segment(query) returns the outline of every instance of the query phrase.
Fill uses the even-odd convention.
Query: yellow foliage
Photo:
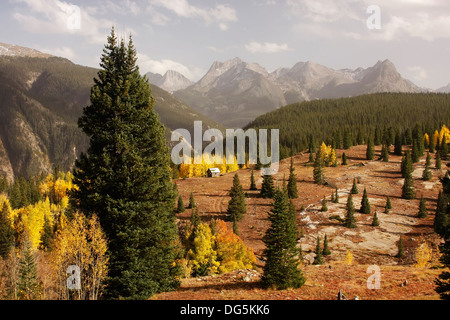
[[[69,191],[75,187],[72,182],[73,176],[71,172],[66,173],[62,173],[56,178],[51,174],[49,174],[44,182],[40,184],[39,188],[40,192],[43,197],[48,197],[52,199],[54,203],[58,203],[62,201],[64,197],[66,197]]]
[[[421,242],[417,247],[415,256],[416,262],[415,267],[418,268],[424,268],[428,267],[433,257],[433,252],[426,241],[422,239]]]
[[[447,144],[448,143],[450,143],[450,130],[447,126],[443,125],[440,131],[439,136],[439,143],[441,144],[443,140],[444,135],[445,135]]]
[[[353,259],[354,261],[353,254],[349,251],[347,251],[346,256],[346,264],[351,265],[353,264]]]
[[[77,299],[97,299],[102,283],[106,277],[107,271],[108,258],[106,254],[107,248],[107,240],[100,226],[98,219],[95,215],[87,221],[81,213],[76,213],[70,222],[63,218],[65,220],[52,243],[52,250],[50,254],[55,280],[58,285],[58,291],[61,299],[68,299],[68,294],[66,285],[67,275],[66,271],[68,267],[73,265],[79,267],[81,272],[81,290],[77,290]]]
[[[223,173],[229,172],[233,172],[239,170],[239,166],[237,160],[235,156],[227,160],[224,155],[222,159],[216,156],[211,156],[208,154],[204,154],[201,159],[198,157],[194,159],[186,159],[181,164],[179,170],[179,177],[181,178],[202,177],[206,176],[208,169],[213,168],[217,168]]]
[[[240,237],[235,234],[232,230],[228,230],[225,222],[221,220],[216,221],[217,235],[216,237],[217,257],[220,263],[219,270],[222,274],[223,273],[238,269],[249,269],[254,268],[256,262],[256,258],[252,250],[246,246]]]
[[[436,130],[433,135],[433,139],[435,147],[438,143],[439,135],[439,132]]]
[[[205,223],[200,223],[194,230],[194,239],[192,244],[193,248],[189,250],[187,256],[189,260],[192,271],[195,275],[199,275],[216,274],[218,271],[219,264],[217,261],[217,254],[214,249],[215,237],[212,235],[210,227]]]
[[[323,141],[320,147],[321,155],[321,157],[326,166],[332,165],[333,166],[337,166],[337,156],[336,151],[331,145],[327,146]]]
[[[430,143],[430,138],[428,134],[426,132],[424,135],[424,138],[423,138],[425,146],[428,146]]]

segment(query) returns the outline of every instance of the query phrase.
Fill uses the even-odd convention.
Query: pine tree
[[[324,263],[323,256],[323,250],[321,249],[320,242],[320,237],[317,237],[317,241],[315,253],[316,254],[313,263],[313,265],[320,265]]]
[[[382,147],[381,155],[380,159],[384,162],[388,162],[389,160],[389,152],[388,148],[384,143]]]
[[[288,185],[287,184],[288,198],[290,199],[294,199],[298,198],[297,180],[294,171],[293,163],[293,159],[291,156],[291,161],[289,178]]]
[[[441,153],[437,152],[435,158],[435,168],[439,170],[441,170],[441,159],[440,154]]]
[[[323,173],[324,161],[323,163],[322,154],[320,148],[319,148],[317,153],[316,156],[314,164],[313,175],[314,181],[315,183],[320,185],[324,184],[325,181]]]
[[[366,188],[364,188],[363,196],[361,202],[360,213],[366,214],[370,214],[371,210],[370,209],[370,205]]]
[[[448,225],[448,220],[447,211],[448,203],[446,195],[441,191],[439,191],[439,192],[436,211],[434,223],[433,228],[434,226],[434,231],[439,235],[444,236]]]
[[[429,151],[431,153],[435,153],[436,149],[436,146],[434,137],[431,134],[430,136]]]
[[[336,188],[334,195],[334,199],[333,203],[339,203],[339,198],[338,189]]]
[[[290,212],[287,194],[279,189],[276,189],[274,197],[274,203],[268,217],[270,224],[263,238],[266,248],[263,253],[265,261],[264,272],[262,279],[265,287],[275,287],[278,289],[295,288],[299,288],[306,282],[302,272],[298,267],[300,260],[300,252],[297,248],[298,233],[298,229]]]
[[[231,198],[228,205],[227,213],[230,221],[239,221],[242,219],[243,215],[246,211],[245,195],[241,184],[239,178],[238,174],[235,174],[233,180],[233,185],[230,191],[230,196]]]
[[[420,151],[418,145],[417,140],[414,140],[411,152],[411,157],[412,163],[417,163],[420,159],[420,154],[419,156]]]
[[[426,161],[426,165],[422,175],[423,180],[427,181],[431,180],[432,176],[432,173],[430,169],[431,162],[431,158],[429,153],[427,153]]]
[[[251,175],[250,190],[255,191],[253,190],[257,190],[254,174],[254,170],[252,168],[251,173]]]
[[[359,192],[356,181],[356,178],[354,178],[353,181],[352,189],[351,190],[351,194],[358,194]]]
[[[19,300],[40,300],[42,296],[42,287],[40,282],[38,278],[37,270],[37,266],[35,260],[34,254],[31,248],[31,245],[27,242],[23,251],[23,255],[19,261],[19,271],[17,287],[17,296]]]
[[[191,209],[191,213],[190,222],[194,229],[201,223],[201,219],[199,213],[199,211],[197,207],[195,207]]]
[[[387,196],[386,200],[385,209],[385,213],[388,214],[390,210],[391,209],[392,209],[391,201],[389,196]]]
[[[347,165],[347,156],[345,152],[342,154],[342,165]]]
[[[374,145],[379,146],[381,143],[381,132],[378,126],[376,126],[374,134]]]
[[[177,213],[180,213],[185,212],[185,208],[183,200],[181,194],[178,198],[177,205]]]
[[[324,197],[322,201],[322,204],[321,211],[324,212],[328,211],[327,201],[325,197]]]
[[[147,299],[155,293],[175,289],[179,284],[178,275],[180,267],[176,264],[178,231],[176,225],[174,211],[176,196],[172,185],[170,167],[170,155],[165,138],[165,129],[153,107],[154,102],[148,81],[141,75],[136,64],[137,56],[131,37],[127,46],[123,40],[119,43],[113,28],[101,59],[101,68],[91,90],[90,105],[84,108],[82,117],[78,121],[79,126],[91,141],[86,154],[82,154],[75,164],[73,183],[78,187],[71,193],[72,206],[87,215],[97,214],[101,225],[109,241],[109,274],[104,295],[105,299]]]
[[[441,299],[446,300],[450,300],[450,271],[443,271],[438,277],[435,281],[436,287],[436,291],[440,296]],[[450,268],[450,230],[447,229],[446,235],[444,238],[444,243],[439,246],[439,249],[441,254],[440,261],[447,270]]]
[[[400,133],[401,132],[397,132],[395,137],[394,148],[394,154],[400,156],[402,155],[402,139]]]
[[[376,227],[379,226],[379,220],[377,216],[377,212],[375,212],[373,218],[371,225],[372,226]]]
[[[411,153],[408,151],[407,151],[404,156],[402,160],[401,171],[403,179],[404,177],[405,179],[407,175],[408,176],[412,175],[413,169],[414,169],[413,166],[411,157]]]
[[[344,222],[344,226],[348,228],[356,228],[356,220],[354,215],[355,211],[353,203],[352,194],[350,193],[348,198],[346,208],[347,210]]]
[[[196,207],[196,205],[194,197],[193,192],[191,192],[190,195],[188,207],[188,209],[192,209]]]
[[[331,253],[331,252],[328,245],[328,238],[326,233],[324,239],[324,244],[322,253],[324,256],[332,254]]]
[[[403,187],[402,188],[402,198],[405,199],[410,200],[415,199],[414,184],[414,180],[412,176],[412,174],[408,174],[405,178]]]
[[[442,141],[440,145],[440,151],[439,149],[440,157],[443,160],[447,160],[448,150],[448,145],[447,141],[446,134],[444,134],[443,137]]]
[[[368,139],[367,145],[366,156],[366,160],[373,160],[374,158],[374,143],[372,138],[370,136]]]
[[[2,209],[0,212],[0,257],[6,259],[9,253],[14,245],[14,234],[9,217],[9,211],[8,206],[6,201],[2,204]]]
[[[419,210],[417,216],[419,218],[423,218],[427,217],[427,213],[426,202],[422,193],[419,206]]]
[[[274,183],[272,175],[264,175],[263,177],[263,181],[260,194],[264,198],[273,198],[275,190]]]

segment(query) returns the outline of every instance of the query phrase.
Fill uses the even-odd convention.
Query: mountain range
[[[214,62],[207,73],[197,82],[183,89],[175,90],[173,94],[198,111],[228,127],[242,127],[258,116],[288,104],[308,100],[354,96],[365,94],[383,92],[420,92],[425,91],[402,77],[390,60],[378,61],[374,66],[367,68],[348,69],[336,70],[310,61],[297,63],[291,68],[280,68],[270,73],[257,63],[248,63],[237,58],[223,62]]]
[[[89,141],[77,126],[77,120],[81,116],[83,108],[89,104],[90,89],[94,83],[93,79],[97,75],[98,69],[77,65],[66,59],[52,56],[34,50],[1,43],[0,48],[0,174],[5,174],[10,182],[15,175],[28,177],[42,172],[49,172],[58,164],[62,170],[69,170],[80,153],[87,149]],[[170,132],[179,128],[185,128],[193,132],[194,121],[203,121],[203,131],[212,128],[224,129],[221,125],[202,115],[166,91],[152,84],[152,95],[155,101],[155,109],[166,128],[166,137],[170,146]]]

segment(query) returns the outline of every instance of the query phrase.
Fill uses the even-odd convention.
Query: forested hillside
[[[283,158],[292,154],[308,149],[311,136],[317,142],[324,142],[338,148],[366,143],[368,135],[374,138],[376,134],[381,137],[388,132],[393,137],[398,131],[404,136],[410,134],[414,126],[418,123],[423,133],[427,133],[431,136],[435,130],[439,130],[443,124],[449,123],[450,117],[450,94],[423,93],[419,94],[399,93],[379,93],[348,98],[317,100],[292,104],[261,116],[252,121],[246,128],[274,128],[280,130],[281,155]]]
[[[84,107],[89,104],[90,89],[97,74],[97,69],[76,65],[66,59],[54,57],[46,58],[16,57],[0,57],[0,174],[5,174],[10,181],[15,176],[29,177],[43,172],[50,172],[54,166],[58,166],[62,169],[67,170],[72,166],[77,156],[87,148],[87,139],[78,127],[77,122]],[[185,128],[192,131],[194,120],[202,120],[204,130],[212,127],[221,128],[218,124],[194,111],[188,106],[167,92],[152,85],[152,95],[155,101],[155,109],[166,127],[168,139],[170,131],[179,128]]]

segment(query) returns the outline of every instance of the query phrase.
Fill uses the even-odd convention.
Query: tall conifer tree
[[[304,284],[305,280],[302,271],[298,268],[301,251],[297,248],[298,234],[298,229],[288,201],[287,193],[279,189],[275,190],[273,209],[269,212],[270,225],[263,238],[266,248],[264,251],[265,264],[264,269],[263,282],[266,287],[276,287],[277,289],[298,288]]]
[[[136,64],[137,56],[131,37],[127,46],[124,40],[118,41],[113,28],[101,58],[101,67],[91,90],[90,105],[84,108],[83,113],[77,124],[90,139],[90,145],[86,154],[82,154],[74,169],[74,182],[77,187],[72,194],[71,201],[73,206],[88,215],[96,214],[109,241],[110,266],[104,297],[108,299],[147,299],[155,293],[174,289],[179,285],[178,274],[179,267],[174,263],[177,257],[178,232],[175,221],[174,209],[176,196],[171,180],[170,163],[170,155],[165,138],[165,129],[153,107],[154,103],[148,81],[141,75]]]

